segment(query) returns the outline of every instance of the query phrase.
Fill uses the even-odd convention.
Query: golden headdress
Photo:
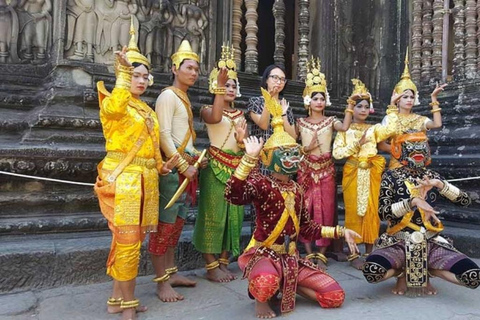
[[[411,90],[414,92],[415,96],[415,100],[414,105],[419,105],[419,96],[417,88],[413,81],[412,82],[411,78],[408,65],[409,61],[408,58],[408,47],[407,47],[405,59],[405,65],[403,73],[400,80],[396,85],[394,89],[394,92],[398,94],[402,94],[405,90]]]
[[[357,97],[351,99],[358,100],[367,100],[369,101],[370,109],[370,113],[374,113],[373,104],[373,100],[370,93],[369,92],[365,85],[361,80],[357,79],[351,79],[352,83],[354,86],[353,93],[352,91],[351,97],[355,96],[357,95],[361,97],[357,98]]]
[[[326,106],[330,106],[331,104],[327,88],[327,84],[326,79],[324,74],[320,72],[321,67],[321,63],[319,58],[314,58],[313,55],[307,63],[307,75],[305,81],[306,86],[303,92],[304,104],[307,108],[309,106],[312,98],[312,93],[316,92],[320,92],[325,94],[326,102]]]
[[[273,134],[268,138],[263,147],[261,155],[262,161],[266,166],[270,165],[272,158],[274,150],[280,147],[293,147],[298,146],[296,140],[284,131],[284,122],[282,118],[283,111],[280,103],[275,100],[264,88],[261,88],[262,94],[265,100],[265,106],[268,110],[272,117],[271,124],[273,128]]]
[[[188,40],[183,40],[180,45],[177,51],[171,57],[173,65],[175,65],[178,70],[180,66],[183,61],[187,59],[197,61],[195,62],[199,63],[199,59],[198,55],[194,52],[193,52],[190,44]]]
[[[218,88],[217,83],[217,79],[220,69],[225,67],[228,71],[227,70],[228,79],[232,79],[236,81],[237,87],[237,97],[241,97],[239,84],[238,77],[236,70],[236,64],[234,60],[234,50],[233,46],[234,45],[230,46],[227,44],[222,45],[221,58],[217,61],[217,66],[213,68],[210,74],[209,79],[209,92],[213,94],[214,90]]]
[[[135,63],[135,62],[143,64],[149,69],[150,69],[150,62],[145,56],[141,54],[139,49],[137,45],[137,40],[135,36],[136,32],[135,31],[133,16],[133,14],[131,20],[130,33],[131,37],[127,48],[127,51],[126,55],[130,63]]]

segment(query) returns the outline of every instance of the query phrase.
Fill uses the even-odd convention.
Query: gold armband
[[[344,112],[346,113],[344,114],[351,113],[353,116],[354,112],[354,111],[348,108],[346,108]]]
[[[388,105],[386,113],[387,115],[394,112],[398,113],[398,107],[395,105]]]
[[[321,232],[321,236],[322,238],[333,239],[335,238],[335,227],[322,226]]]
[[[443,181],[444,185],[444,187],[440,190],[440,194],[448,199],[452,201],[456,200],[460,195],[461,192],[459,188],[458,188],[446,181]]]
[[[256,165],[258,161],[258,158],[245,154],[242,158],[238,166],[233,174],[235,177],[242,181],[246,180],[251,171]]]
[[[241,149],[245,149],[245,144],[242,142],[238,142],[237,140],[237,146]]]
[[[221,87],[213,89],[213,93],[216,95],[225,95],[226,93],[226,88],[224,87]]]
[[[351,98],[348,98],[346,101],[348,105],[355,105],[356,103],[356,101]]]
[[[183,173],[188,170],[189,164],[184,158],[180,156],[180,158],[177,165],[177,168],[180,174],[184,174]]]
[[[134,67],[128,67],[118,64],[115,66],[116,70],[116,80],[115,87],[118,88],[125,89],[129,91],[131,86],[132,76]]]
[[[434,102],[429,103],[429,104],[431,107],[438,106],[441,104],[437,101],[436,101]]]
[[[439,108],[435,108],[431,110],[431,112],[432,114],[438,112],[439,112],[443,109]]]

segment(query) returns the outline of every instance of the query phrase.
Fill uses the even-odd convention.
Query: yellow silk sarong
[[[345,207],[345,227],[351,229],[360,234],[362,238],[355,238],[357,243],[373,244],[378,237],[379,233],[380,221],[378,214],[379,197],[381,178],[385,165],[385,160],[382,156],[376,155],[360,162],[354,157],[349,157],[343,168],[343,176],[342,183]],[[365,176],[369,176],[367,180]]]

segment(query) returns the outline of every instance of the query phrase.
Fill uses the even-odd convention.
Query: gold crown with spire
[[[352,83],[355,86],[351,95],[352,99],[357,100],[365,100],[369,101],[370,113],[374,113],[373,104],[373,100],[371,95],[365,85],[361,80],[357,79],[351,79]],[[353,97],[356,96],[358,97]]]
[[[130,40],[127,49],[126,55],[130,63],[133,63],[138,62],[136,63],[144,64],[149,70],[150,68],[150,62],[145,56],[141,54],[139,49],[137,45],[136,33],[134,25],[134,21],[133,14],[131,18],[130,35]]]
[[[269,166],[271,162],[274,150],[280,147],[293,147],[298,146],[296,140],[292,137],[284,130],[284,126],[282,116],[283,112],[282,107],[279,102],[272,98],[270,94],[263,88],[261,88],[262,94],[265,100],[265,106],[268,110],[272,117],[271,124],[273,128],[273,134],[268,138],[263,147],[261,155],[262,161],[264,165]]]
[[[320,72],[321,68],[321,62],[319,58],[314,58],[313,55],[307,63],[307,75],[305,81],[306,86],[303,92],[304,104],[307,108],[310,103],[312,97],[312,93],[316,92],[320,92],[325,94],[326,98],[326,105],[329,106],[330,102],[325,74]]]
[[[418,105],[419,103],[419,97],[417,88],[413,81],[411,79],[409,68],[408,63],[409,65],[408,54],[408,47],[407,47],[405,59],[405,65],[403,73],[400,80],[396,85],[394,89],[394,92],[398,94],[402,94],[405,90],[412,90],[415,95],[415,101],[414,105]]]
[[[227,43],[222,45],[221,57],[218,61],[216,67],[212,69],[209,78],[209,90],[213,95],[214,90],[218,88],[217,83],[217,79],[219,72],[221,68],[227,68],[227,73],[228,79],[234,79],[237,83],[237,96],[239,96],[238,83],[238,76],[236,70],[236,64],[234,60],[234,50],[233,45],[229,46]]]
[[[177,69],[179,69],[181,64],[184,60],[193,60],[199,63],[199,59],[198,55],[194,52],[193,52],[190,44],[188,40],[183,40],[180,45],[177,51],[171,57],[173,65],[175,65]]]

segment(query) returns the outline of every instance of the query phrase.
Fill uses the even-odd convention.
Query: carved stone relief
[[[51,14],[52,8],[52,4],[51,0],[0,0],[0,63],[15,63],[24,62],[41,63],[46,59],[51,45],[51,37],[52,19]]]

